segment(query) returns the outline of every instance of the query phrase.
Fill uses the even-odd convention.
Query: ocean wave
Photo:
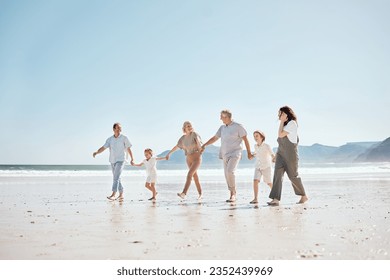
[[[300,168],[299,171],[302,176],[307,175],[345,174],[388,173],[390,174],[390,164],[365,164],[343,165],[321,165],[305,166]],[[112,173],[111,170],[52,170],[24,169],[20,168],[11,169],[9,168],[5,170],[0,169],[0,177],[56,177],[54,176],[63,177],[111,177]],[[186,176],[188,170],[182,169],[176,169],[172,170],[168,169],[158,170],[158,175],[167,177],[174,176]],[[223,176],[223,169],[219,168],[214,168],[210,169],[202,168],[197,171],[200,176]],[[122,176],[146,177],[146,173],[145,169],[140,169],[136,170],[124,170]],[[236,176],[253,176],[253,168],[246,167],[242,168],[238,168],[236,172]]]

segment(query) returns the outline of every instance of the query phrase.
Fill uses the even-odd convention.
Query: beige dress
[[[177,145],[179,148],[184,150],[186,156],[192,154],[196,152],[200,152],[202,144],[202,142],[200,136],[196,132],[192,132],[188,135],[183,135],[178,141]]]

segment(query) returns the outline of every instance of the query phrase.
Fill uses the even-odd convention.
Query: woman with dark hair
[[[273,186],[270,193],[269,198],[273,199],[267,204],[271,206],[278,206],[281,198],[282,184],[284,173],[286,172],[292,184],[295,194],[301,196],[301,198],[298,202],[298,204],[304,203],[308,200],[301,179],[298,174],[298,150],[297,148],[299,140],[297,132],[298,125],[297,122],[297,118],[293,110],[287,106],[279,108],[279,114],[278,114],[280,122],[278,133],[278,150],[276,154],[276,158],[273,182]]]

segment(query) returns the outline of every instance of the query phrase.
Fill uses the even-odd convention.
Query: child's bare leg
[[[155,183],[151,183],[150,186],[152,193],[152,198],[154,198],[155,200],[157,193],[155,187]]]
[[[151,184],[151,183],[146,182],[145,184],[145,188],[146,188],[151,191],[152,191]]]
[[[155,198],[155,189],[154,184],[156,183],[150,183],[146,182],[145,184],[145,188],[146,188],[150,191],[152,192],[152,197],[147,200],[151,200]]]
[[[254,180],[253,183],[254,195],[254,199],[249,203],[253,204],[258,203],[258,188],[259,180]]]

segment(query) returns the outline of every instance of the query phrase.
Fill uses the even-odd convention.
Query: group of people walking
[[[156,163],[160,160],[169,160],[170,155],[181,148],[185,154],[188,171],[183,190],[177,194],[181,199],[185,199],[193,179],[198,192],[198,199],[202,199],[202,189],[197,172],[202,163],[202,154],[207,146],[212,144],[221,139],[219,157],[223,162],[225,178],[230,195],[226,202],[236,202],[236,187],[235,172],[242,155],[242,142],[244,142],[248,159],[256,158],[253,188],[254,188],[254,198],[250,203],[254,204],[258,203],[258,185],[262,177],[264,182],[270,186],[271,190],[269,197],[272,201],[266,202],[271,206],[278,206],[281,198],[282,184],[284,173],[288,175],[293,187],[295,194],[301,197],[298,203],[303,203],[308,200],[301,179],[298,174],[298,152],[297,148],[299,140],[297,131],[298,127],[296,115],[289,106],[280,107],[278,116],[280,121],[278,133],[278,149],[275,156],[269,145],[265,143],[265,136],[263,132],[256,130],[253,134],[256,143],[254,147],[254,154],[252,154],[246,131],[242,125],[232,120],[232,113],[228,110],[221,111],[220,118],[223,123],[214,136],[207,141],[203,143],[199,134],[195,132],[190,122],[186,121],[183,125],[183,135],[165,157],[154,157],[152,149],[144,149],[145,159],[140,163],[135,163],[131,149],[131,144],[126,136],[121,133],[121,126],[118,122],[113,125],[114,135],[108,138],[103,146],[93,153],[93,158],[109,147],[110,151],[109,160],[111,164],[113,175],[112,193],[107,199],[123,201],[123,187],[121,183],[121,173],[125,164],[126,151],[129,155],[132,166],[145,166],[147,173],[145,187],[152,192],[152,196],[149,200],[155,201],[157,194],[155,185],[157,177]],[[273,180],[271,179],[272,160],[275,164]],[[115,196],[119,190],[119,196]]]

